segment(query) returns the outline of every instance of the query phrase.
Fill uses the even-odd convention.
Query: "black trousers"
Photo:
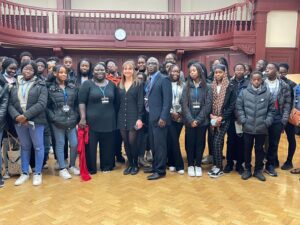
[[[115,130],[115,136],[114,134],[115,138],[114,143],[115,156],[117,157],[121,157],[122,155],[122,137],[119,129],[117,130]]]
[[[103,171],[113,170],[115,160],[114,159],[115,154],[114,149],[114,137],[115,131],[109,132],[98,132],[91,130],[90,129],[89,136],[89,144],[87,149],[86,150],[86,160],[88,169],[91,174],[93,174],[97,173],[97,156],[98,142],[100,146],[100,169]]]
[[[296,145],[295,130],[295,126],[289,123],[286,124],[285,130],[288,142],[288,152],[287,161],[288,161],[292,162],[294,154],[296,150]]]
[[[185,169],[184,168],[184,164],[181,153],[180,144],[179,139],[183,125],[182,123],[177,123],[179,122],[172,121],[170,126],[168,128],[168,140],[167,144],[168,150],[168,166],[173,166],[175,167],[177,171]]]
[[[237,135],[236,133],[235,122],[233,119],[230,123],[227,133],[227,152],[226,156],[227,164],[228,164],[232,166],[234,165],[233,159],[237,161],[237,166],[241,166],[244,162],[244,141],[243,134]]]
[[[205,147],[205,142],[207,126],[199,126],[194,128],[188,127],[186,127],[185,140],[185,145],[187,156],[188,166],[195,166],[200,167],[201,165],[203,154]]]
[[[244,142],[244,146],[245,152],[244,150],[245,162],[245,169],[250,170],[251,168],[252,151],[254,143],[255,140],[255,147],[254,145],[255,153],[255,171],[258,171],[263,169],[264,164],[263,162],[265,154],[263,145],[264,146],[266,135],[263,134],[257,135],[245,133],[243,134]]]
[[[149,121],[149,136],[150,144],[153,156],[153,160],[152,165],[153,171],[162,175],[166,173],[167,152],[167,135],[168,127],[160,128],[157,123],[153,121]]]
[[[208,126],[208,136],[207,134],[208,138],[207,136],[208,142],[207,140],[208,144],[208,148],[209,154],[211,156],[213,156],[213,142],[212,131],[211,133],[209,129],[210,129]]]
[[[283,127],[284,126],[280,123],[273,123],[269,128],[269,147],[267,153],[267,162],[266,166],[270,166],[270,165],[275,167],[275,164],[278,159],[278,148],[282,131]]]
[[[148,137],[148,131],[144,126],[139,130],[137,132],[137,141],[138,155],[139,157],[144,158],[145,152],[147,148],[147,143],[149,142]]]
[[[131,130],[120,130],[123,142],[124,142],[125,151],[127,156],[128,162],[130,167],[137,167],[138,165],[138,156],[137,139],[137,131],[133,129]]]

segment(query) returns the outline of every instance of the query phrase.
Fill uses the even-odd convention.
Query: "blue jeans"
[[[78,144],[77,139],[76,128],[70,129],[63,129],[59,128],[54,125],[52,125],[54,135],[56,144],[56,148],[55,148],[57,159],[60,169],[64,169],[69,165],[65,165],[64,156],[65,135],[66,134],[68,138],[70,146],[70,167],[76,166],[75,165],[77,154],[77,146]]]
[[[22,172],[28,174],[29,174],[29,169],[31,150],[32,146],[32,144],[35,150],[35,174],[40,174],[42,171],[44,156],[44,125],[38,124],[37,123],[34,127],[31,125],[24,125],[16,124],[15,127],[18,137],[20,141],[21,149],[21,162]]]
[[[3,131],[4,130],[0,129],[0,172],[2,172],[2,141]]]

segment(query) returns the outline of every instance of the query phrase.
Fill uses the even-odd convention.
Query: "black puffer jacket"
[[[0,78],[0,128],[3,129],[4,129],[5,126],[7,122],[6,123],[6,118],[9,99],[9,85],[2,80]]]
[[[39,79],[36,79],[33,84],[29,90],[28,100],[27,103],[26,110],[24,113],[23,110],[22,110],[18,96],[18,84],[17,84],[11,89],[8,109],[10,114],[16,124],[15,118],[16,120],[16,117],[23,114],[27,119],[28,121],[32,121],[36,124],[41,124],[46,125],[47,123],[45,110],[47,105],[48,93],[45,82]]]
[[[54,82],[49,88],[49,95],[48,100],[47,113],[49,120],[49,122],[53,124],[57,127],[63,129],[71,129],[75,127],[79,121],[78,102],[78,90],[75,85],[71,83],[67,83],[65,88],[67,95],[67,104],[70,108],[69,112],[65,112],[63,111],[63,107],[65,104],[65,99],[63,90],[60,88],[57,82]]]
[[[268,130],[268,127],[272,124],[275,111],[274,104],[271,93],[270,92],[266,85],[262,85],[261,90],[257,91],[253,90],[253,89],[250,83],[246,89],[242,90],[237,100],[236,105],[238,120],[243,126],[243,132],[251,134],[267,134]]]
[[[209,86],[205,87],[198,86],[200,87],[197,88],[199,94],[197,98],[197,100],[200,104],[200,108],[198,109],[193,109],[192,103],[196,100],[195,92],[196,94],[195,88],[196,88],[193,82],[191,81],[187,81],[190,82],[189,85],[190,88],[186,85],[183,90],[181,104],[182,105],[183,121],[186,126],[191,126],[191,124],[194,120],[198,121],[200,127],[201,126],[205,126],[209,125],[209,116],[211,112],[212,108],[212,93]]]
[[[230,83],[228,87],[227,88],[225,96],[224,101],[221,112],[224,121],[230,121],[232,118],[233,113],[235,108],[236,100],[236,93],[234,85]]]
[[[287,124],[290,114],[292,106],[292,101],[291,97],[290,86],[286,83],[283,80],[279,79],[279,87],[280,91],[277,96],[278,103],[279,107],[279,110],[282,115],[282,119],[281,122],[284,126]]]

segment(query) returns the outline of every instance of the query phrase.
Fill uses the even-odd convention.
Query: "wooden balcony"
[[[169,13],[121,11],[81,10],[61,10],[44,8],[40,8],[17,4],[4,0],[0,0],[0,42],[4,45],[24,45],[53,48],[122,49],[128,49],[171,50],[178,49],[189,50],[202,49],[216,47],[227,47],[240,48],[250,54],[254,51],[255,40],[254,2],[247,0],[243,3],[233,5],[229,7],[213,11],[194,13]],[[122,41],[117,41],[114,37],[114,33],[117,28],[123,28],[127,34],[126,40]]]

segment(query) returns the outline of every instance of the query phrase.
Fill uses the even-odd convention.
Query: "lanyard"
[[[22,96],[24,100],[25,98],[25,96],[30,84],[30,81],[27,81],[24,85],[24,81],[22,79]],[[24,87],[26,83],[26,88],[24,88]]]
[[[107,86],[107,84],[104,88],[100,87],[99,88],[104,97],[105,97],[105,90]]]
[[[196,101],[197,103],[198,101],[198,89],[199,88],[195,87],[195,92],[194,90],[195,94],[194,96]]]
[[[64,97],[64,104],[67,104],[68,99],[68,95],[65,87],[63,91]]]

